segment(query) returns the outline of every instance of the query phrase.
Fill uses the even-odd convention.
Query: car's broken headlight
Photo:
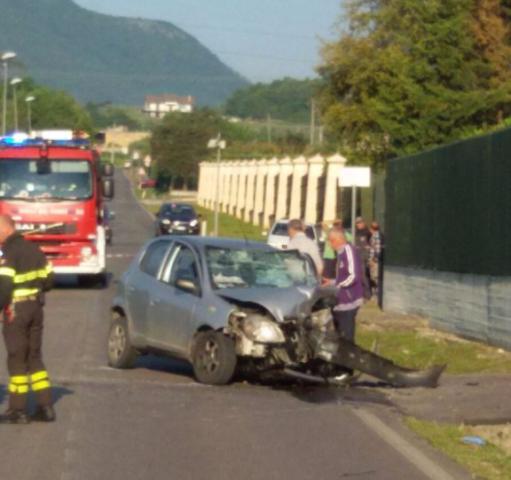
[[[274,322],[263,317],[249,316],[243,322],[242,327],[244,332],[250,340],[261,343],[283,343],[286,341],[283,333],[279,326]]]

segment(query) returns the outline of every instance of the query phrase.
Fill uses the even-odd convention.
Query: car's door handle
[[[127,289],[129,292],[135,292],[136,288],[135,290],[135,287],[131,286],[128,286]]]
[[[150,301],[150,306],[155,306],[160,304],[161,302],[162,301],[158,299],[154,299]]]

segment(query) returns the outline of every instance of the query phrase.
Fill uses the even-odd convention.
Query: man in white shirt
[[[317,242],[316,242],[305,235],[305,227],[302,221],[297,219],[289,221],[288,228],[288,233],[290,240],[288,247],[289,250],[297,250],[303,254],[308,255],[312,260],[317,270],[318,277],[321,277],[323,270],[323,263]]]

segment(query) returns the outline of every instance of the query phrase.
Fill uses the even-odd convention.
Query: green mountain
[[[89,11],[68,0],[0,0],[0,51],[13,50],[17,53],[28,74],[41,83],[69,91],[81,101],[101,102],[106,101],[125,104],[141,105],[146,94],[172,93],[195,96],[200,104],[216,105],[225,100],[232,92],[248,83],[245,79],[224,64],[211,52],[193,37],[168,22],[109,16]]]

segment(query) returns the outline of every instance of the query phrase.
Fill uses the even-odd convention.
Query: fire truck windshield
[[[28,201],[75,200],[82,200],[90,198],[93,192],[92,174],[89,162],[82,160],[46,160],[24,159],[0,159],[0,199],[12,199]]]

